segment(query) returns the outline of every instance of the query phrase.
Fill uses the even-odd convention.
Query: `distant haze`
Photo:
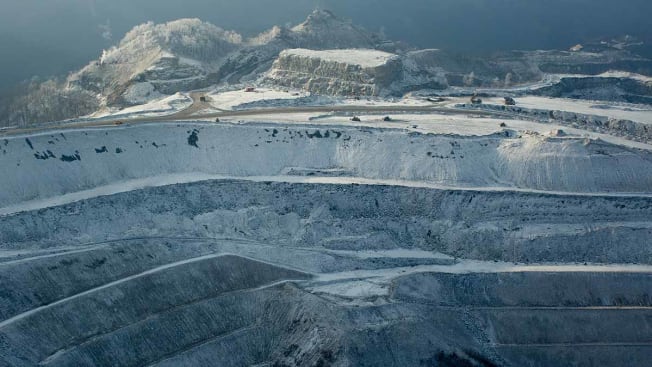
[[[233,29],[245,35],[255,34],[274,25],[295,24],[301,22],[315,7],[326,8],[372,31],[382,31],[391,39],[404,41],[419,47],[428,47],[476,53],[496,50],[566,48],[580,42],[597,38],[630,34],[652,44],[652,28],[651,24],[652,0],[356,0],[73,0],[0,0],[0,90],[35,75],[45,76],[60,75],[78,68],[100,55],[102,50],[119,41],[126,32],[134,26],[149,20],[159,22],[188,17],[197,17],[226,29]]]

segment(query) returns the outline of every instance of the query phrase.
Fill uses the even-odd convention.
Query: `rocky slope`
[[[650,352],[650,272],[576,266],[568,270],[551,265],[540,270],[501,263],[466,263],[448,257],[446,265],[416,265],[406,256],[394,258],[382,254],[385,249],[428,249],[414,254],[423,262],[432,251],[442,251],[458,257],[516,261],[652,262],[646,240],[649,236],[650,199],[560,196],[447,191],[395,187],[214,181],[145,189],[1,218],[0,246],[16,255],[0,262],[2,319],[0,323],[0,363],[9,366],[59,366],[206,365],[208,361],[240,366],[263,364],[282,366],[466,365],[471,366],[560,366],[585,365],[620,366],[625,359],[631,366],[645,366]]]
[[[652,105],[652,78],[641,78],[631,77],[625,76],[565,77],[561,79],[559,83],[535,90],[532,94],[554,97],[559,97],[581,99],[610,101]]]
[[[145,98],[148,94],[157,92],[167,94],[174,93],[180,90],[189,90],[206,84],[205,78],[217,68],[220,60],[239,47],[242,42],[241,36],[235,33],[226,31],[197,19],[184,19],[160,25],[149,23],[135,27],[117,46],[104,52],[102,57],[69,78],[69,85],[94,92],[106,98],[108,104],[127,104],[142,103],[141,98]]]
[[[381,43],[382,39],[335,17],[331,12],[317,11],[309,16],[305,22],[293,28],[275,28],[251,39],[246,39],[234,32],[228,32],[210,24],[194,19],[181,20],[159,25],[150,23],[136,27],[126,35],[119,45],[104,53],[99,61],[91,64],[71,78],[70,83],[106,96],[108,104],[119,104],[142,103],[139,98],[146,98],[152,93],[170,94],[204,87],[226,81],[236,84],[242,78],[266,67],[282,50],[290,47],[325,48],[372,48]]]
[[[202,88],[220,83],[237,83],[258,78],[262,72],[266,72],[282,50],[297,47],[316,49],[351,48],[383,48],[392,51],[397,48],[395,44],[339,18],[327,11],[315,11],[301,24],[293,28],[276,27],[249,40],[232,31],[226,31],[214,25],[195,19],[183,19],[163,24],[148,23],[134,27],[117,46],[103,52],[102,56],[79,71],[75,72],[49,92],[49,99],[58,98],[59,103],[51,103],[51,109],[37,109],[40,86],[36,86],[14,101],[0,118],[5,126],[14,124],[19,125],[77,117],[94,112],[101,106],[114,106],[123,107],[142,103],[162,95]],[[68,95],[78,96],[73,107],[65,101]]]

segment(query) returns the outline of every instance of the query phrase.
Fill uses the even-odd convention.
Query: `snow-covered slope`
[[[112,108],[106,108],[86,117],[89,118],[104,118],[108,117],[115,118],[128,118],[133,116],[144,117],[162,116],[171,114],[185,109],[192,105],[193,101],[189,96],[181,93],[177,93],[170,96],[163,96],[146,103],[122,109]]]
[[[234,32],[228,32],[210,24],[195,19],[181,20],[159,25],[148,23],[135,28],[114,48],[105,52],[99,61],[88,66],[75,78],[86,88],[99,87],[92,82],[98,75],[113,85],[127,85],[131,88],[143,84],[150,86],[156,91],[167,94],[210,85],[228,79],[232,82],[267,65],[266,57],[271,62],[281,50],[296,45],[315,48],[374,47],[380,38],[336,17],[330,12],[316,11],[303,23],[292,29],[274,28],[268,32],[248,40]]]
[[[293,38],[300,43],[308,45],[321,45],[319,49],[338,48],[336,49],[356,48],[360,48],[364,45],[372,45],[387,42],[381,36],[366,30],[353,24],[349,21],[338,18],[335,14],[327,10],[316,10],[310,14],[304,22],[292,28],[291,33]]]
[[[64,85],[55,85],[56,93],[50,92],[46,95],[60,94],[64,96],[63,106],[47,109],[35,104],[31,100],[19,101],[21,105],[9,110],[12,114],[9,119],[21,119],[26,123],[78,117],[91,112],[94,107],[123,107],[147,103],[162,96],[206,87],[224,82],[233,84],[255,79],[269,68],[283,49],[301,47],[317,49],[336,48],[392,48],[392,44],[376,34],[363,30],[327,11],[315,11],[301,24],[293,28],[276,27],[256,37],[245,39],[236,32],[224,30],[216,26],[198,19],[182,19],[160,24],[150,22],[134,27],[116,46],[104,51],[101,57],[69,76]],[[80,107],[67,107],[65,99],[73,95],[84,100],[75,102],[75,106],[84,106],[79,113]],[[38,107],[44,111],[31,112],[26,116],[17,116],[18,111],[26,111]],[[31,91],[35,99],[39,90]]]
[[[247,91],[242,89],[227,91],[218,91],[206,94],[207,101],[212,107],[218,110],[231,110],[243,106],[262,105],[286,102],[303,98],[308,97],[310,94],[297,90],[282,90],[266,88],[257,88],[253,91]]]
[[[242,41],[241,36],[233,32],[228,32],[208,23],[203,22],[198,19],[182,19],[164,24],[145,23],[132,29],[118,45],[104,52],[100,59],[90,64],[70,78],[69,84],[104,95],[110,104],[133,104],[145,101],[138,96],[154,91],[166,94],[172,94],[178,91],[193,89],[205,85],[207,76],[216,70],[220,60],[239,47]]]
[[[558,138],[510,133],[474,136],[450,135],[423,135],[409,131],[333,126],[258,124],[230,125],[229,124],[167,124],[42,134],[35,136],[6,138],[1,144],[0,166],[13,174],[0,176],[0,207],[38,198],[42,199],[126,180],[176,173],[205,173],[239,177],[283,175],[295,168],[297,172],[336,169],[344,175],[371,179],[416,181],[448,186],[471,188],[491,187],[587,193],[600,192],[649,192],[652,185],[652,158],[650,152],[634,150],[583,138]]]
[[[218,73],[220,80],[231,83],[256,80],[262,74],[268,71],[272,64],[283,50],[301,48],[317,50],[340,49],[380,49],[392,52],[398,48],[395,44],[386,40],[381,36],[354,25],[349,21],[344,20],[325,10],[316,10],[301,24],[293,28],[275,26],[270,30],[248,40],[246,46],[225,59]]]

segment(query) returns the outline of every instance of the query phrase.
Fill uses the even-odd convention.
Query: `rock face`
[[[315,51],[303,49],[292,49],[283,51],[275,62],[266,79],[279,85],[294,88],[302,88],[313,93],[327,95],[345,95],[349,96],[362,95],[379,95],[389,88],[392,83],[401,75],[401,63],[398,56],[380,51],[358,49],[354,50],[341,50]]]
[[[425,89],[435,90],[450,87],[483,88],[503,89],[525,84],[539,82],[549,73],[576,73],[577,77],[567,76],[559,78],[559,82],[532,92],[541,95],[650,104],[652,96],[649,79],[643,75],[624,73],[620,76],[609,76],[606,72],[610,70],[636,71],[647,75],[652,74],[652,61],[625,53],[612,51],[601,54],[578,52],[541,51],[504,53],[485,58],[456,55],[434,49],[404,52],[379,58],[382,62],[371,64],[367,63],[374,51],[364,50],[331,50],[327,51],[287,50],[281,53],[266,78],[268,82],[287,87],[301,87],[317,94],[340,95],[401,95],[407,92]]]
[[[283,87],[301,88],[316,94],[342,96],[373,96],[402,95],[413,90],[426,89],[442,89],[446,87],[446,81],[438,70],[424,68],[411,52],[401,56],[380,51],[359,49],[318,51],[302,49],[290,49],[282,52],[266,76],[266,81]]]
[[[645,75],[652,75],[652,61],[620,50],[607,50],[599,53],[583,52],[549,51],[518,51],[498,53],[487,57],[478,57],[449,53],[442,50],[428,49],[408,52],[408,57],[420,70],[435,74],[440,74],[449,86],[466,87],[501,88],[540,81],[547,74],[573,74],[587,76],[591,75],[595,76],[614,70],[625,71]],[[604,88],[620,86],[620,82],[630,84],[625,86],[625,90],[630,89],[635,90],[636,80],[628,77],[623,77],[619,80],[603,78],[595,78],[593,88]],[[618,100],[612,95],[597,95],[593,98],[611,100]],[[581,89],[588,88],[577,83],[576,88]],[[572,93],[572,88],[567,88],[566,94]],[[625,94],[637,94],[630,91]],[[591,81],[586,79],[586,84]]]
[[[579,99],[612,101],[652,105],[652,78],[639,78],[626,76],[616,77],[600,77],[565,77],[561,79],[559,83],[536,90],[532,94],[554,97],[559,97]]]
[[[409,52],[406,57],[418,70],[434,75],[439,75],[448,86],[475,87],[501,87],[532,82],[540,79],[542,75],[536,64],[532,64],[523,56],[515,57],[500,55],[495,55],[483,58],[449,53],[445,51],[436,49],[426,49]]]

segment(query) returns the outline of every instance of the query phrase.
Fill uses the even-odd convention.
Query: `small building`
[[[508,106],[515,106],[516,104],[516,102],[514,98],[510,97],[504,97],[504,104]]]
[[[205,96],[201,96],[200,98],[200,102],[207,102],[207,98]]]
[[[245,90],[245,92],[252,93],[250,92],[255,92],[255,88],[253,87],[246,87]]]

